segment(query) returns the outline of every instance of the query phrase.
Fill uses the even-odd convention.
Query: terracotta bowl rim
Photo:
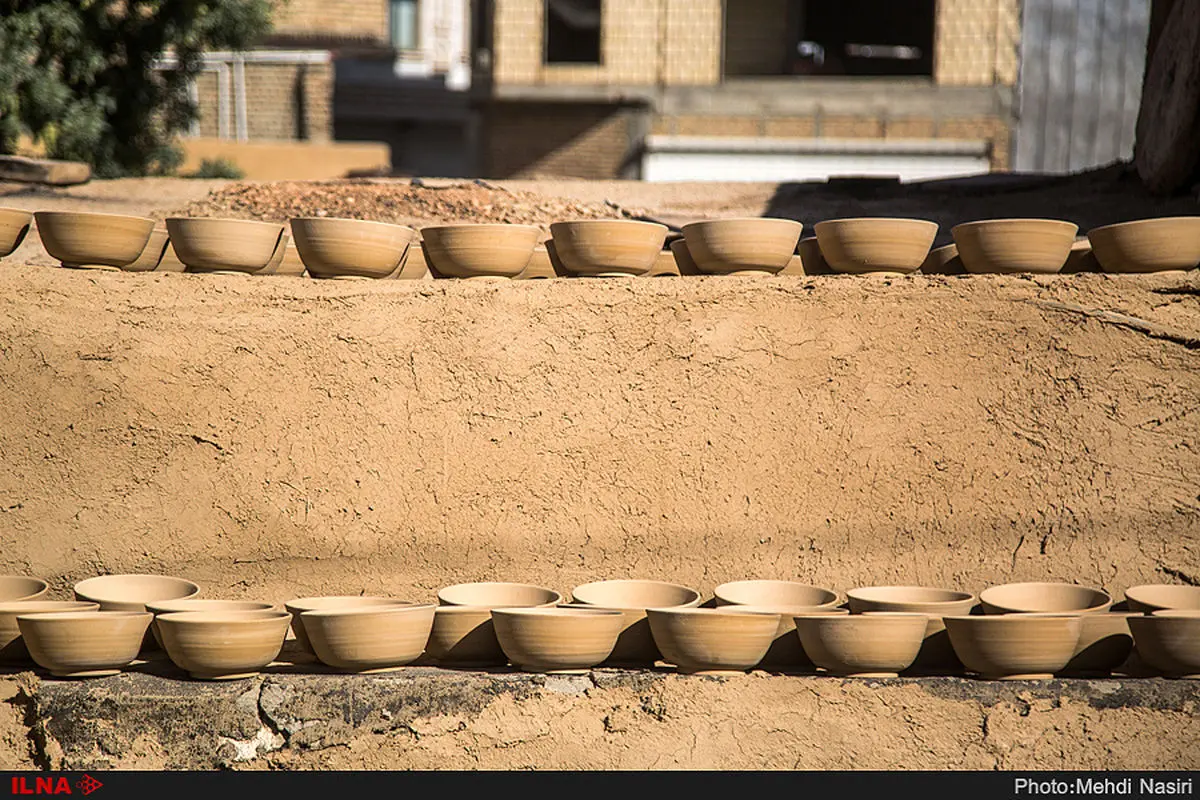
[[[293,223],[323,223],[327,222],[341,224],[349,223],[362,224],[385,229],[399,229],[409,231],[415,234],[417,230],[411,226],[378,220],[373,220],[339,217],[326,217],[304,216],[302,217],[292,217],[288,219],[288,226],[291,227]],[[289,241],[289,246],[294,246],[294,242]]]
[[[37,606],[47,604],[53,604],[53,608],[58,608],[65,611],[92,612],[100,609],[100,603],[92,601],[66,600],[46,600],[38,598],[32,600],[0,602],[0,615],[20,615],[23,610],[38,614],[54,613],[52,609],[41,611],[36,610]]]
[[[148,222],[154,225],[160,224],[155,219],[137,215],[116,214],[101,212],[62,211],[52,211],[48,210],[31,212],[34,218],[40,225],[41,219],[57,220],[64,221],[71,218],[84,218],[97,221],[112,220],[120,220],[144,222]]]
[[[173,598],[160,598],[164,599],[181,599],[194,597],[201,592],[201,587],[196,583],[188,579],[175,576],[145,573],[120,573],[116,574],[94,576],[75,583],[72,587],[73,592],[81,599],[99,602],[146,602],[135,599],[104,597],[95,593],[90,586],[80,591],[87,584],[110,579],[149,578],[164,579],[192,589],[189,594]]]
[[[244,600],[225,598],[211,598],[186,597],[167,600],[145,602],[146,610],[157,615],[172,613],[187,613],[203,610],[199,608],[184,611],[176,610],[160,610],[165,605],[180,603],[222,604],[227,603],[252,603],[265,607],[256,609],[213,608],[214,611],[226,610],[231,611],[242,611],[283,609],[283,604],[262,600]]]
[[[857,224],[877,222],[900,223],[912,223],[914,227],[921,227],[927,229],[931,227],[936,231],[940,229],[939,223],[929,220],[919,218],[899,217],[850,217],[824,220],[813,224],[813,230],[819,232],[820,228],[846,223],[853,223]]]
[[[345,608],[338,608],[316,609],[301,612],[301,619],[352,616],[404,616],[416,614],[424,615],[431,610],[435,611],[439,607],[431,603],[418,604],[414,603],[407,605],[395,605],[361,606]]]
[[[994,218],[996,219],[977,220],[966,222],[951,227],[951,234],[958,230],[973,231],[1000,223],[1022,223],[1042,227],[1056,227],[1065,232],[1068,227],[1073,228],[1076,233],[1079,229],[1077,224],[1066,220],[1047,218]],[[1076,235],[1073,231],[1072,236]]]
[[[1158,609],[1146,614],[1134,614],[1134,616],[1172,619],[1200,619],[1200,609]]]
[[[38,599],[49,590],[49,582],[44,579],[33,576],[12,574],[10,575],[0,575],[0,581],[7,579],[15,579],[25,581],[30,581],[40,586],[33,595],[26,595],[25,599]],[[6,602],[18,602],[17,599],[3,601]]]
[[[691,587],[674,583],[649,579],[607,579],[585,583],[572,588],[570,595],[573,603],[598,607],[628,610],[645,610],[649,606],[634,605],[628,606],[617,603],[589,603],[579,600],[576,594],[578,590],[604,585],[606,586],[619,585],[627,586],[632,585],[655,586],[663,588],[681,589],[693,596],[684,603],[674,607],[684,607],[698,605],[702,599],[701,592]],[[666,606],[657,606],[662,609]]]
[[[587,608],[554,606],[552,607],[515,607],[495,608],[491,610],[493,615],[520,617],[525,616],[548,617],[566,619],[577,617],[592,617],[596,618],[621,616],[623,612],[619,609],[600,607],[591,607]]]
[[[994,624],[993,621],[1011,624],[1022,624],[1022,621],[1029,622],[1044,622],[1058,619],[1079,620],[1081,625],[1084,618],[1091,615],[1080,612],[1037,612],[1021,613],[971,615],[949,615],[943,616],[943,621],[966,621],[975,624]]]
[[[428,231],[500,231],[504,230],[517,231],[517,230],[542,232],[541,228],[535,225],[512,223],[472,223],[464,222],[460,223],[440,224],[423,226],[416,230],[423,236]]]
[[[1116,602],[1115,598],[1107,592],[1101,589],[1086,585],[1060,582],[1017,582],[1015,583],[1003,584],[987,587],[979,593],[980,603],[999,609],[1013,610],[1010,606],[1002,602],[995,602],[984,595],[995,596],[995,591],[1000,589],[1046,587],[1083,589],[1103,598],[1101,602],[1096,602],[1083,609],[1071,609],[1071,611],[1091,611]]]
[[[856,587],[845,592],[847,598],[867,603],[880,602],[895,602],[909,604],[918,604],[932,608],[947,605],[955,605],[971,601],[979,603],[979,594],[943,587],[912,585],[874,585]],[[922,601],[918,600],[890,599],[875,598],[864,596],[863,592],[871,590],[932,590],[957,595],[956,599]]]
[[[37,613],[26,615],[17,615],[17,619],[32,619],[54,621],[88,620],[92,619],[99,620],[114,620],[118,617],[126,618],[133,617],[153,619],[154,615],[150,612],[130,611],[72,611]]]
[[[797,226],[802,230],[809,227],[801,221],[782,217],[760,217],[742,216],[740,217],[726,217],[696,220],[685,224],[680,227],[680,231],[685,233],[689,229],[698,229],[702,226],[718,223],[763,223],[773,225],[777,225],[781,223],[786,223],[790,226]]]
[[[380,595],[314,595],[290,599],[283,604],[286,609],[293,613],[314,610],[301,607],[297,604],[315,600],[346,599],[377,601],[378,600],[389,601],[380,605],[394,604],[399,605],[411,605],[412,601]]]
[[[442,587],[436,592],[436,598],[439,605],[452,606],[462,606],[465,605],[444,599],[443,595],[447,590],[471,587],[532,589],[541,592],[549,593],[552,598],[542,603],[533,604],[537,606],[543,606],[548,603],[558,605],[564,602],[565,596],[557,590],[541,585],[517,582],[499,581],[480,581],[453,584]],[[527,604],[504,604],[498,605],[474,603],[470,603],[465,606],[478,608],[484,605],[491,607],[528,607]]]
[[[1200,226],[1200,215],[1178,215],[1180,216],[1157,217],[1132,220],[1094,227],[1088,230],[1086,236],[1090,237],[1094,232],[1106,233],[1121,229],[1153,223],[1174,223],[1190,221]]]
[[[667,225],[660,223],[642,220],[620,219],[577,219],[556,221],[549,224],[552,234],[555,228],[599,227],[611,227],[615,225],[628,228],[637,227],[648,229],[668,231],[671,229]]]
[[[272,228],[286,231],[288,226],[284,223],[259,220],[252,220],[222,217],[169,217],[164,219],[164,224],[175,222],[180,223],[235,223],[247,227]]]
[[[286,610],[264,609],[259,610],[199,611],[172,612],[156,615],[156,621],[162,621],[186,624],[247,624],[290,620],[293,616]]]

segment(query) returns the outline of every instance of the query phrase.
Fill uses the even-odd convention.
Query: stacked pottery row
[[[420,229],[374,221],[314,217],[290,220],[290,227],[277,223],[231,219],[168,218],[162,228],[149,218],[105,214],[0,210],[0,258],[12,252],[26,234],[34,218],[46,251],[65,266],[144,271],[176,271],[269,275],[309,275],[316,278],[366,279],[443,277],[452,278],[649,277],[706,274],[770,274],[962,272],[1014,274],[1096,270],[1125,274],[1190,269],[1200,263],[1200,217],[1157,218],[1099,227],[1080,238],[1074,222],[1038,219],[985,220],[958,225],[951,229],[955,244],[931,250],[940,226],[927,220],[884,218],[839,219],[816,223],[814,236],[803,237],[804,224],[789,219],[757,218],[703,220],[684,225],[677,240],[664,224],[631,220],[595,220],[552,223],[548,240],[537,226],[508,224],[435,225]]]
[[[29,577],[0,577],[0,661],[21,664],[31,660],[60,678],[112,675],[159,647],[179,667],[200,680],[249,677],[276,661],[315,661],[346,673],[388,670],[423,661],[445,667],[513,667],[532,672],[586,670],[597,666],[670,667],[684,673],[766,670],[856,677],[970,673],[993,679],[1110,674],[1137,658],[1143,673],[1179,677],[1200,677],[1200,586],[1140,585],[1126,590],[1127,611],[1114,611],[1114,599],[1099,589],[1063,583],[1020,583],[991,587],[978,594],[929,587],[879,586],[837,591],[791,581],[753,580],[722,584],[705,608],[696,589],[660,581],[608,580],[575,587],[570,604],[552,588],[512,583],[457,584],[438,591],[437,605],[387,597],[350,595],[301,598],[279,605],[264,601],[198,599],[199,585],[184,579],[150,574],[93,577],[74,586],[75,601],[45,601],[46,582]],[[290,629],[298,654],[280,659]]]

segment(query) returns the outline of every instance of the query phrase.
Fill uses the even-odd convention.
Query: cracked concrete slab
[[[666,671],[595,670],[585,675],[565,676],[410,667],[389,674],[357,675],[274,673],[229,683],[188,681],[152,670],[89,681],[61,681],[22,675],[20,694],[27,704],[37,763],[51,769],[397,769],[496,768],[635,769],[658,768],[783,769],[913,768],[918,769],[1194,769],[1200,766],[1200,682],[1143,678],[999,682],[954,678],[844,679],[752,673],[742,676],[682,676]]]

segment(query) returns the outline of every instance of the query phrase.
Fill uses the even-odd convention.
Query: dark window
[[[885,3],[867,0],[800,0],[792,5],[795,49],[791,55],[790,71],[796,74],[818,74],[859,76],[932,75],[935,19],[935,0],[891,0]]]
[[[545,0],[545,63],[570,63],[601,64],[601,0]]]

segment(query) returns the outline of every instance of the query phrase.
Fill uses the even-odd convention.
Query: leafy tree
[[[203,51],[245,49],[269,31],[273,0],[0,0],[0,152],[12,153],[22,132],[43,143],[50,157],[89,162],[99,177],[168,173],[180,164],[180,154],[172,143],[175,135],[188,126],[197,114],[186,89],[200,71]],[[173,54],[178,62],[172,69],[154,70],[151,64],[163,54]]]

